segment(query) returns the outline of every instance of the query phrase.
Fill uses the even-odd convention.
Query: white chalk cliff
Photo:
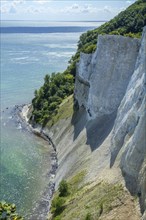
[[[112,134],[112,139],[110,148],[111,150],[111,154],[110,167],[112,167],[117,158],[120,162],[120,166],[125,179],[127,188],[129,189],[131,193],[137,193],[140,199],[142,212],[144,212],[146,208],[146,165],[145,161],[146,157],[146,116],[145,107],[146,90],[145,92],[146,84],[146,26],[143,31],[143,35],[140,44],[138,40],[120,36],[111,36],[109,35],[99,36],[98,41],[97,48],[94,54],[82,54],[79,62],[77,66],[77,73],[75,87],[75,99],[77,100],[79,107],[83,106],[88,114],[88,120],[93,120],[104,115],[109,115],[117,110],[117,114]]]
[[[78,101],[79,106],[84,106],[89,114],[89,118],[93,119],[102,115],[111,113],[117,109],[124,95],[131,76],[133,73],[139,49],[139,40],[120,36],[102,35],[98,37],[98,41],[97,48],[94,54],[81,54],[80,61],[77,66],[77,73],[75,87],[75,97]]]
[[[146,131],[145,98],[146,90],[145,92],[146,83],[145,79],[146,69],[146,26],[143,31],[143,35],[141,40],[120,36],[103,35],[98,37],[97,50],[92,54],[87,54],[81,53],[80,60],[77,66],[74,95],[79,107],[78,111],[74,113],[72,119],[68,118],[60,121],[51,128],[46,130],[56,146],[58,159],[58,168],[56,178],[56,187],[62,178],[71,176],[82,170],[86,170],[87,174],[84,182],[93,181],[97,179],[105,179],[112,182],[123,181],[130,192],[134,194],[138,195],[143,216],[145,220],[144,214],[146,209]]]
[[[120,165],[124,176],[126,181],[127,186],[131,192],[136,191],[136,189],[142,203],[142,211],[146,210],[146,164],[144,160],[146,159],[146,108],[145,110],[146,104],[146,58],[146,26],[143,31],[143,37],[142,35],[141,45],[137,59],[134,72],[131,78],[127,88],[126,93],[118,109],[117,117],[115,123],[113,131],[113,135],[111,149],[111,155],[113,158],[113,163],[116,158],[118,154],[121,154],[121,160]]]

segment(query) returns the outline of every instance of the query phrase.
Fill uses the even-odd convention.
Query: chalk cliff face
[[[146,93],[145,91],[146,85],[146,28],[145,26],[143,33],[140,50],[137,59],[134,72],[129,83],[126,93],[118,109],[117,117],[114,125],[112,143],[111,150],[112,162],[115,161],[118,154],[121,154],[121,158],[120,165],[126,181],[127,186],[131,192],[137,190],[143,205],[142,206],[142,211],[144,211],[146,207],[146,168],[144,160],[146,157],[146,118],[145,103]]]
[[[79,62],[77,65],[77,73],[75,85],[75,97],[80,107],[84,107],[88,117],[87,121],[93,121],[102,116],[109,115],[114,112],[117,112],[117,114],[112,133],[112,138],[110,146],[111,154],[110,165],[111,169],[116,161],[118,161],[127,187],[131,193],[137,194],[139,197],[142,214],[146,209],[146,115],[145,108],[146,90],[145,92],[146,84],[146,26],[143,31],[143,35],[140,43],[138,39],[133,39],[120,36],[108,36],[110,35],[99,36],[98,40],[97,49],[94,54],[82,54]]]
[[[128,38],[121,36],[116,36],[104,35],[98,37],[97,49],[94,54],[81,54],[80,62],[77,66],[77,73],[75,87],[75,97],[78,101],[79,106],[84,106],[88,113],[90,120],[100,116],[114,112],[118,107],[124,95],[131,76],[134,70],[135,64],[139,49],[139,40],[135,39]]]

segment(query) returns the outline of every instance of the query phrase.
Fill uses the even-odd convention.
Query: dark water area
[[[39,33],[70,33],[79,32],[83,32],[96,28],[94,27],[90,27],[90,26],[85,27],[75,26],[69,27],[71,26],[59,26],[57,27],[1,27],[0,29],[0,33],[6,33],[4,34],[9,33],[9,34],[14,33],[36,33],[34,34]]]

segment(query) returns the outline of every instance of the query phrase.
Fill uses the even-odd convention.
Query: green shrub
[[[92,220],[92,218],[91,213],[87,213],[86,218],[85,216],[85,220]]]
[[[55,197],[54,198],[52,201],[51,207],[51,211],[54,215],[55,216],[59,215],[64,209],[65,199],[59,196]]]
[[[4,202],[0,202],[0,219],[5,220],[24,220],[23,218],[16,213],[16,208],[15,204],[12,204]]]
[[[63,197],[67,196],[69,193],[69,188],[68,184],[66,180],[62,180],[59,185],[59,190],[58,188],[59,192],[59,195]]]

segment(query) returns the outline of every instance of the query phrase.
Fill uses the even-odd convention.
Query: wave
[[[83,32],[89,30],[96,28],[92,26],[93,27],[87,26],[89,27],[73,26],[63,26],[59,27],[60,26],[56,27],[1,27],[0,29],[0,33],[66,33]]]
[[[73,54],[73,52],[46,52],[41,55],[48,56],[49,60],[52,56],[53,58],[58,57],[71,57]]]
[[[26,56],[28,57],[22,57],[10,59],[13,61],[15,61],[16,59],[16,61],[28,59],[30,57]]]
[[[73,49],[77,48],[77,44],[70,44],[66,45],[56,44],[44,44],[45,47],[51,48],[55,48],[59,49],[57,48],[62,49]]]
[[[13,58],[10,59],[12,63],[22,64],[35,63],[39,61],[39,58],[34,57],[30,57],[29,56],[25,57]]]

